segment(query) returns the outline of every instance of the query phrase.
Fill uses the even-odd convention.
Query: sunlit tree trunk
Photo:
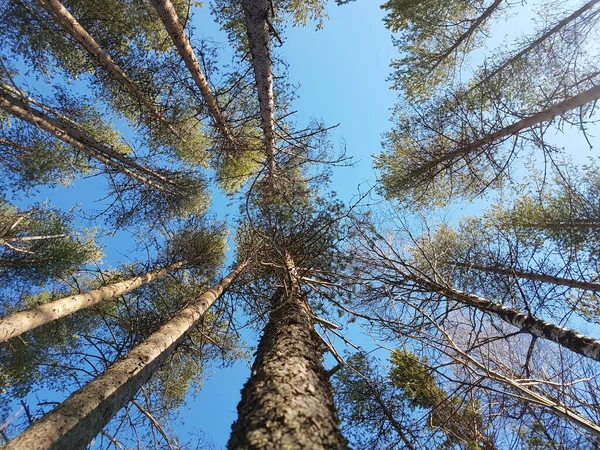
[[[32,107],[5,91],[11,91],[1,84],[0,95],[0,109],[53,135],[62,141],[80,150],[92,158],[111,167],[127,176],[168,194],[174,192],[174,186],[163,176],[138,164],[133,160],[115,151],[106,145],[99,142],[73,126],[72,122],[56,119]]]
[[[347,443],[340,431],[329,378],[321,363],[322,354],[320,350],[321,341],[313,327],[313,315],[298,282],[288,268],[290,282],[287,286],[279,288],[272,299],[270,318],[259,344],[250,378],[242,390],[242,399],[238,406],[238,420],[234,423],[228,448],[235,449],[346,449]]]
[[[169,273],[183,266],[186,262],[182,261],[161,269],[157,270],[80,294],[64,297],[45,304],[12,313],[0,318],[0,342],[6,341],[23,333],[83,309],[88,308],[104,300],[120,296]]]
[[[542,320],[530,314],[525,314],[517,310],[508,308],[479,296],[461,291],[446,284],[439,283],[415,274],[404,274],[405,278],[414,282],[419,288],[438,293],[451,300],[493,315],[521,330],[534,336],[554,342],[569,350],[600,362],[600,341],[581,334],[571,329]]]
[[[268,160],[269,174],[273,175],[275,171],[275,161],[274,157],[275,147],[274,114],[274,101],[272,63],[270,44],[270,26],[269,17],[273,17],[272,10],[272,2],[268,0],[242,0],[242,7],[244,11],[244,17],[258,94],[262,128],[264,133],[265,147],[265,154]]]
[[[232,150],[235,149],[235,143],[231,132],[224,118],[216,99],[211,90],[207,80],[202,70],[182,24],[179,20],[175,8],[170,0],[151,0],[154,6],[174,44],[178,52],[184,61],[203,97],[208,106],[211,115]]]
[[[600,99],[600,86],[595,86],[574,96],[553,105],[544,110],[522,119],[510,125],[500,129],[472,142],[460,144],[454,149],[433,160],[415,168],[413,172],[421,172],[426,169],[437,166],[444,163],[448,164],[459,158],[472,153],[480,151],[481,147],[494,143],[508,137],[516,135],[521,131],[530,128],[547,121],[567,112],[585,105],[596,101]]]
[[[494,267],[475,264],[452,261],[448,261],[448,263],[454,266],[483,272],[492,273],[537,281],[581,289],[595,291],[600,291],[600,283],[582,281],[552,276],[550,275],[534,273],[534,272],[523,271],[512,268],[498,267]]]
[[[166,125],[176,136],[178,133],[160,112],[156,106],[136,85],[133,81],[113,59],[106,52],[58,0],[39,0],[44,7],[63,29],[67,33],[71,36],[98,62],[101,67],[111,75],[114,79],[146,109],[157,119]]]
[[[469,92],[478,87],[483,85],[495,76],[540,45],[549,38],[560,31],[567,25],[575,20],[598,4],[600,0],[592,0],[585,4],[580,8],[559,22],[551,28],[532,41],[520,51],[494,69],[489,73],[485,73],[485,77],[468,90]]]
[[[142,343],[134,348],[122,359],[111,365],[107,370],[73,394],[69,398],[6,445],[5,450],[34,450],[65,449],[74,450],[86,448],[88,444],[123,406],[132,399],[140,388],[176,349],[192,328],[235,278],[245,268],[246,264],[241,264],[218,284],[209,289],[190,305],[179,312]]]

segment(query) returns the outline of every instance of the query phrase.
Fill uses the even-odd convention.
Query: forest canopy
[[[7,0],[0,3],[0,373],[0,443],[6,450],[114,448],[348,449],[594,449],[600,444],[599,366],[600,362],[600,168],[598,159],[600,0],[520,3],[497,0],[388,0],[379,5],[363,0],[214,0],[205,3],[185,0]]]

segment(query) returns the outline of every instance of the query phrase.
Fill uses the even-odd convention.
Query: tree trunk
[[[329,378],[321,363],[320,339],[313,327],[313,315],[307,302],[299,287],[298,281],[294,279],[289,286],[279,288],[272,299],[270,318],[260,342],[250,377],[242,391],[242,399],[238,406],[238,420],[233,424],[231,437],[228,445],[228,449],[315,449],[347,449],[347,443],[340,431]]]
[[[265,149],[270,177],[275,174],[275,161],[274,157],[275,147],[274,116],[274,102],[272,64],[270,45],[270,32],[271,24],[268,19],[272,16],[272,2],[268,0],[241,0],[244,16],[258,95],[261,119],[265,142]]]
[[[149,98],[144,94],[126,74],[121,68],[89,34],[58,0],[39,0],[42,5],[59,24],[63,29],[67,33],[71,36],[94,58],[98,61],[99,65],[110,74],[113,78],[157,119],[161,122],[166,125],[169,130],[177,136],[180,136],[173,127],[161,113]]]
[[[89,443],[124,405],[132,399],[140,388],[176,349],[192,328],[242,270],[247,266],[244,262],[218,284],[212,287],[200,296],[196,301],[179,312],[142,343],[132,349],[127,356],[111,365],[107,370],[73,394],[69,398],[6,445],[3,450],[70,450],[85,449]]]
[[[488,81],[500,72],[528,53],[567,25],[598,4],[600,0],[592,0],[584,5],[573,13],[557,23],[556,25],[533,41],[519,52],[500,65],[476,84],[467,91],[470,92]]]
[[[185,265],[187,261],[182,261],[161,269],[154,271],[116,283],[112,284],[80,294],[68,296],[45,304],[12,313],[0,318],[0,343],[43,325],[83,309],[88,308],[104,300],[122,295],[165,275]]]
[[[517,270],[512,268],[494,267],[480,265],[453,261],[446,261],[446,263],[459,267],[490,273],[494,273],[503,275],[555,284],[574,288],[595,291],[600,291],[600,283],[582,281],[558,277],[530,272]]]
[[[483,14],[476,19],[473,23],[456,41],[444,54],[439,57],[437,62],[431,67],[430,72],[432,72],[449,56],[463,43],[469,39],[473,34],[477,28],[483,24],[494,12],[500,5],[504,0],[494,0],[494,2],[485,10]]]
[[[118,153],[106,145],[98,142],[78,129],[72,126],[73,121],[65,121],[53,118],[33,108],[5,91],[14,91],[10,89],[6,89],[4,85],[0,85],[0,109],[53,135],[62,141],[80,150],[92,158],[111,167],[127,176],[159,190],[167,194],[175,193],[173,184],[163,176],[138,164],[131,159]]]
[[[428,279],[422,276],[414,274],[404,274],[405,278],[412,281],[420,287],[432,292],[438,293],[449,299],[494,315],[513,326],[525,332],[537,337],[555,342],[563,347],[581,355],[600,361],[600,341],[581,334],[571,329],[547,322],[532,315],[525,314],[517,310],[502,306],[479,296],[461,291],[446,284],[442,284]]]
[[[184,61],[202,95],[217,126],[232,150],[236,149],[235,141],[218,105],[217,101],[213,94],[197,59],[183,26],[180,22],[175,9],[170,0],[151,0],[154,6],[174,44],[178,52]]]
[[[574,96],[553,105],[544,110],[527,117],[487,135],[482,138],[469,143],[460,144],[453,150],[451,150],[439,157],[415,168],[412,172],[416,173],[435,168],[441,164],[446,163],[450,164],[462,157],[474,152],[480,151],[481,147],[492,144],[507,137],[518,134],[521,131],[552,119],[564,113],[596,101],[600,99],[600,86],[595,86]]]

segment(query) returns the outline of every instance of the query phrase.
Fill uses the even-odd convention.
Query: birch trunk
[[[203,98],[207,104],[211,115],[229,145],[234,151],[236,147],[231,131],[226,123],[218,103],[211,90],[207,80],[202,70],[182,24],[179,20],[176,10],[170,0],[151,0],[154,6],[174,44],[178,52],[184,61],[196,84],[200,91]]]
[[[269,18],[271,14],[272,2],[268,0],[242,0],[241,4],[244,11],[244,16],[258,95],[261,119],[265,142],[265,153],[268,163],[269,173],[272,177],[275,172],[275,160],[274,101],[272,65],[270,42],[270,25]]]
[[[404,274],[405,278],[412,281],[420,287],[432,292],[438,293],[447,298],[470,307],[492,314],[511,325],[534,336],[554,342],[571,351],[600,362],[600,341],[581,334],[572,329],[547,322],[532,315],[525,314],[517,310],[508,308],[476,295],[464,292],[445,284],[438,283],[416,274]]]
[[[321,365],[320,339],[313,328],[312,312],[299,287],[298,280],[293,280],[287,288],[278,289],[272,300],[270,319],[264,330],[252,369],[251,376],[242,391],[242,399],[238,406],[238,420],[233,424],[231,437],[228,445],[228,449],[315,449],[347,449],[347,443],[339,429],[339,422],[333,400],[332,389],[327,373]]]
[[[493,267],[474,264],[464,263],[453,261],[447,261],[447,263],[455,266],[489,273],[493,273],[520,278],[549,283],[580,289],[595,291],[600,291],[600,283],[582,281],[564,278],[518,270],[511,268]]]
[[[80,150],[92,158],[111,167],[127,176],[159,190],[167,194],[175,193],[174,187],[168,186],[173,184],[163,176],[138,164],[131,159],[118,153],[105,144],[100,143],[73,126],[71,122],[67,123],[62,120],[56,119],[45,114],[0,89],[0,108],[10,114],[39,128],[53,135],[62,141]],[[5,88],[1,84],[0,88]]]
[[[83,450],[121,408],[132,399],[141,387],[175,350],[191,329],[228,286],[245,267],[245,263],[239,266],[218,284],[212,287],[204,293],[193,303],[179,312],[142,343],[135,347],[122,359],[114,363],[103,373],[71,395],[69,398],[6,445],[3,450]]]
[[[185,265],[187,261],[182,261],[161,269],[154,271],[116,283],[112,284],[80,294],[68,296],[45,304],[12,313],[0,318],[0,343],[43,325],[78,311],[95,305],[104,300],[122,295],[165,275]]]
[[[157,119],[161,122],[166,125],[169,130],[176,135],[179,136],[177,132],[148,97],[141,91],[131,79],[122,69],[106,52],[58,0],[39,0],[42,5],[56,21],[66,33],[70,35],[78,43],[95,59],[104,70],[110,74],[113,78]]]

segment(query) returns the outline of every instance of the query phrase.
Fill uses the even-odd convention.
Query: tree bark
[[[516,134],[525,129],[530,128],[543,122],[551,120],[557,116],[574,109],[596,101],[600,99],[600,85],[591,88],[574,96],[549,107],[542,111],[525,118],[489,134],[482,138],[469,143],[459,144],[457,148],[448,152],[443,155],[416,168],[413,172],[421,172],[428,169],[437,167],[440,164],[458,160],[460,158],[478,150],[483,146],[491,144],[502,139]]]
[[[83,309],[88,308],[104,300],[122,295],[165,275],[185,265],[187,261],[182,261],[161,269],[157,270],[80,294],[64,297],[45,304],[12,313],[0,318],[0,343],[43,325]]]
[[[228,445],[228,449],[347,449],[347,443],[339,428],[339,422],[333,400],[332,389],[328,376],[321,363],[320,340],[313,327],[312,313],[296,279],[287,286],[278,289],[272,300],[270,318],[260,341],[250,378],[242,390],[242,399],[238,406],[238,420],[233,424],[231,437]]]
[[[407,280],[411,280],[421,288],[440,294],[447,298],[470,307],[492,314],[511,325],[534,336],[554,342],[572,351],[600,362],[600,341],[581,334],[571,329],[547,322],[532,315],[525,314],[517,310],[508,308],[476,295],[464,292],[447,285],[436,282],[416,274],[403,274]]]
[[[93,58],[97,60],[100,66],[110,74],[113,78],[157,119],[165,125],[174,135],[179,136],[179,134],[161,113],[153,102],[142,92],[125,72],[121,68],[80,24],[58,0],[38,0],[42,5],[63,29],[67,33],[89,53]]]
[[[452,261],[446,261],[447,263],[455,266],[489,273],[493,273],[510,276],[514,276],[520,278],[549,283],[580,289],[595,291],[600,291],[600,283],[582,281],[558,277],[513,269],[514,268],[495,267]]]
[[[483,24],[494,12],[500,5],[503,0],[494,0],[494,2],[484,11],[482,15],[477,18],[473,23],[456,41],[445,53],[438,58],[438,60],[430,70],[432,72],[453,52],[463,43],[469,39],[473,34],[477,28]]]
[[[236,144],[215,97],[202,70],[183,26],[179,20],[176,10],[170,0],[151,0],[176,48],[186,65],[202,95],[217,126],[232,150],[236,150]]]
[[[557,23],[557,24],[545,33],[544,33],[512,57],[503,63],[468,90],[470,92],[488,81],[497,74],[541,44],[543,42],[551,36],[559,31],[567,25],[598,4],[600,0],[592,0],[584,5],[573,13]]]
[[[3,450],[70,450],[85,449],[89,443],[121,408],[132,399],[140,388],[176,349],[192,328],[229,285],[246,266],[244,262],[219,283],[202,294],[196,301],[179,312],[142,343],[132,349],[126,357],[114,363],[103,373],[71,395],[69,398],[6,445]]]
[[[242,5],[252,61],[259,101],[262,128],[264,133],[265,151],[270,177],[275,175],[275,160],[274,101],[273,85],[272,62],[270,44],[270,25],[269,18],[271,14],[272,2],[268,0],[241,0]]]
[[[0,105],[0,109],[53,135],[62,141],[80,150],[92,158],[111,167],[127,176],[159,190],[167,194],[176,194],[173,184],[163,176],[138,164],[131,159],[115,151],[108,146],[97,141],[72,125],[72,121],[67,121],[56,119],[45,114],[16,98],[7,92],[4,85],[0,85]]]

